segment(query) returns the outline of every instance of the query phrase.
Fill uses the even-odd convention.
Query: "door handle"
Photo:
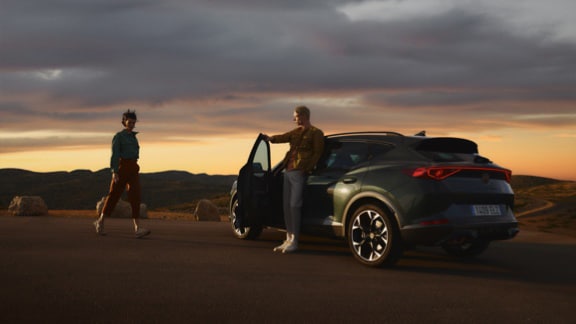
[[[349,177],[342,179],[342,182],[346,184],[351,184],[356,182],[358,180],[354,177]]]

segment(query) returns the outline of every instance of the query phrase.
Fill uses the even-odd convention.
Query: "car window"
[[[418,151],[420,152],[419,153],[423,155],[429,159],[435,162],[460,162],[468,160],[473,160],[473,158],[471,159],[467,159],[461,154],[445,152]]]
[[[452,162],[473,161],[477,155],[478,152],[476,143],[468,140],[456,138],[436,138],[425,140],[417,144],[414,148],[418,153],[435,162]]]
[[[344,142],[335,141],[327,143],[325,154],[319,164],[322,168],[336,170],[349,170],[363,163],[368,161],[370,156],[369,149],[370,144],[359,142]]]
[[[264,171],[269,171],[270,167],[268,161],[268,155],[269,153],[268,148],[265,142],[261,141],[258,146],[255,153],[253,161],[253,170],[255,173],[266,172]]]
[[[414,149],[417,151],[444,152],[471,154],[478,153],[477,144],[472,141],[464,139],[456,138],[434,138],[430,139],[423,140],[414,145]]]
[[[371,145],[370,150],[370,154],[369,159],[378,161],[379,160],[386,160],[386,154],[394,148],[394,146],[390,144],[376,143],[375,143]]]

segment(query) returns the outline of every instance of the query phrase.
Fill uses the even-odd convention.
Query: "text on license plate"
[[[498,205],[474,205],[473,207],[474,215],[477,216],[500,216],[501,214],[500,206]]]

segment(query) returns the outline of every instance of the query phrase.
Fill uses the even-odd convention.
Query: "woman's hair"
[[[127,111],[123,113],[122,118],[122,125],[125,125],[126,120],[131,119],[137,120],[137,117],[134,109],[132,112],[129,108]]]
[[[302,116],[306,116],[309,120],[310,116],[310,111],[308,107],[304,106],[299,106],[295,108],[295,112],[299,115]]]

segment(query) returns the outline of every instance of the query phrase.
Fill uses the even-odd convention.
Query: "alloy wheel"
[[[359,213],[353,220],[351,231],[351,246],[357,256],[368,262],[374,262],[380,260],[383,256],[389,243],[389,229],[385,220],[379,212],[371,209],[366,209]]]
[[[262,230],[262,226],[242,227],[238,226],[237,218],[238,218],[237,212],[238,210],[238,199],[234,198],[230,212],[230,220],[232,229],[236,237],[242,239],[255,239],[261,234]]]

